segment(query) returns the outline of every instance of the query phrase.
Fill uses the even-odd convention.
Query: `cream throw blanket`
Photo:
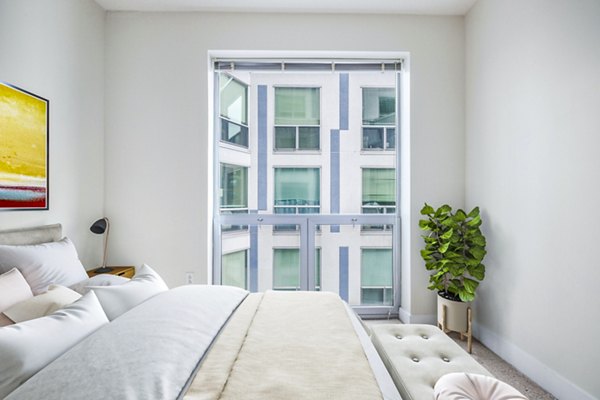
[[[278,292],[270,291],[263,295],[257,294],[250,295],[233,315],[207,356],[185,397],[189,400],[296,399],[383,399],[362,347],[343,304],[336,294],[322,292]]]

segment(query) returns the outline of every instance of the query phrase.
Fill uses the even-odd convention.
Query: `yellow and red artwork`
[[[0,209],[48,209],[48,101],[40,97],[11,85],[0,82]]]

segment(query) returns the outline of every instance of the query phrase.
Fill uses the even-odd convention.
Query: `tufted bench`
[[[403,324],[383,324],[371,326],[372,340],[378,352],[383,360],[401,395],[404,400],[429,400],[434,399],[434,387],[439,378],[446,374],[454,372],[466,372],[493,376],[457,344],[437,327],[431,325]]]

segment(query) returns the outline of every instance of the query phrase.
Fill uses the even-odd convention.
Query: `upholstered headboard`
[[[49,225],[28,228],[24,228],[0,231],[0,244],[9,245],[29,245],[57,241],[62,238],[62,228],[61,224],[55,224]]]

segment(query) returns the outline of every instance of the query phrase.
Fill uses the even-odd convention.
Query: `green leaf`
[[[455,221],[451,218],[447,218],[440,221],[443,226],[447,226],[447,227],[456,225],[455,224]]]
[[[430,221],[428,220],[419,220],[419,225],[420,229],[425,230],[431,230],[429,229],[430,225]]]
[[[479,246],[484,247],[486,244],[486,240],[484,236],[480,234],[476,234],[471,237],[470,238],[471,243]]]
[[[444,214],[449,212],[453,210],[452,209],[449,205],[445,204],[441,206],[438,211],[439,211]]]
[[[478,215],[475,216],[475,217],[465,223],[469,226],[472,227],[481,225],[481,217]]]
[[[458,291],[458,294],[462,302],[469,302],[474,300],[474,296],[475,297],[473,293],[469,293],[462,289]]]
[[[458,209],[460,210],[457,210],[454,216],[455,221],[460,222],[464,221],[467,217],[467,216],[463,210],[462,209]]]
[[[485,266],[482,264],[478,263],[478,264],[471,266],[468,267],[468,271],[471,276],[480,281],[484,279],[485,275]]]
[[[434,213],[436,211],[431,206],[426,203],[425,203],[424,207],[420,210],[421,215],[429,215]]]
[[[442,244],[439,249],[439,252],[443,254],[444,253],[448,250],[450,243],[451,242],[446,242]]]
[[[478,216],[479,216],[480,212],[479,207],[475,207],[467,216],[469,218],[474,218]]]
[[[485,256],[486,252],[483,247],[478,246],[474,246],[469,249],[469,251],[473,256],[475,259],[479,260],[483,260],[483,259]]]
[[[451,227],[447,232],[441,235],[440,238],[445,239],[447,239],[446,240],[451,238],[453,234],[454,231]]]
[[[468,278],[464,278],[463,281],[463,285],[465,289],[468,293],[474,294],[477,287],[478,287],[479,284],[480,283],[476,281]]]

